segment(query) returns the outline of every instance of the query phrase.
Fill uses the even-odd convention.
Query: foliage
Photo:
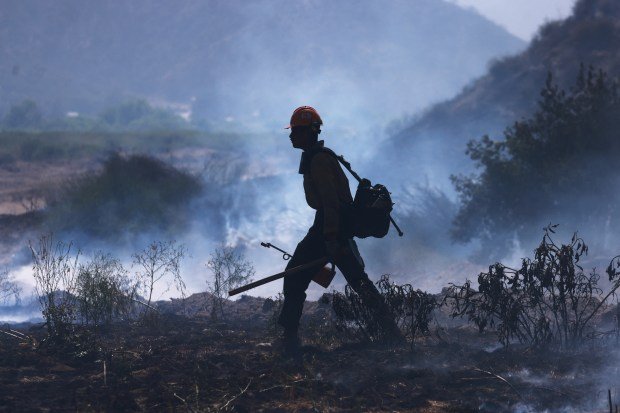
[[[185,121],[178,116],[166,110],[154,108],[146,101],[142,99],[128,101],[107,109],[101,113],[100,118],[105,124],[113,128],[125,130],[168,130],[183,129]]]
[[[0,271],[0,304],[13,303],[17,304],[20,300],[21,287],[18,286],[15,281],[11,278],[8,270]]]
[[[607,273],[612,284],[608,293],[601,298],[602,290],[598,285],[599,277],[595,270],[586,275],[578,262],[589,249],[582,239],[574,235],[569,244],[558,246],[551,237],[555,226],[545,227],[543,239],[535,252],[534,259],[523,259],[521,269],[508,268],[499,262],[490,266],[487,273],[481,273],[478,278],[478,290],[473,288],[469,280],[462,286],[451,285],[445,299],[452,305],[453,317],[467,316],[481,331],[488,327],[497,327],[498,340],[505,345],[516,339],[520,342],[538,346],[549,345],[576,346],[592,328],[591,322],[620,286],[620,258],[616,257],[610,262]]]
[[[162,280],[167,282],[164,292],[173,287],[180,293],[182,297],[185,297],[185,284],[180,274],[180,268],[181,262],[186,253],[186,249],[184,245],[177,245],[175,241],[164,242],[158,241],[154,241],[144,249],[132,255],[134,265],[139,268],[136,272],[136,276],[140,293],[145,296],[146,300],[144,307],[143,315],[148,314],[153,308],[151,305],[156,287],[160,286]]]
[[[612,80],[602,71],[586,70],[582,67],[575,85],[569,92],[559,89],[550,73],[541,94],[537,112],[530,118],[518,121],[504,131],[505,141],[494,141],[485,135],[481,140],[468,142],[467,153],[482,171],[475,176],[451,176],[452,180],[460,197],[461,207],[453,223],[452,237],[457,241],[466,242],[474,238],[480,238],[488,252],[502,251],[511,240],[505,233],[515,233],[522,241],[532,236],[531,228],[537,228],[551,216],[561,214],[568,217],[592,222],[609,220],[618,221],[618,197],[613,194],[602,196],[618,183],[615,171],[615,162],[620,153],[620,142],[617,138],[617,132],[620,128],[620,97],[617,90],[617,82]]]
[[[119,260],[114,258],[110,255],[97,252],[89,262],[80,266],[76,280],[76,295],[79,315],[82,322],[86,324],[97,326],[103,325],[108,326],[113,320],[130,315],[137,288],[137,284],[129,279],[127,272],[123,267]]]
[[[254,267],[251,262],[247,261],[243,254],[233,247],[226,246],[222,246],[215,249],[206,265],[212,274],[212,282],[207,281],[207,287],[212,296],[213,301],[212,306],[212,316],[215,318],[224,316],[223,306],[229,290],[250,282],[255,273]]]
[[[387,304],[392,315],[401,329],[411,343],[422,334],[428,333],[432,312],[438,305],[436,299],[429,293],[414,289],[410,284],[398,285],[392,282],[388,275],[383,275],[377,283],[378,291]],[[372,308],[347,284],[344,293],[334,292],[332,300],[332,305],[335,315],[336,328],[354,338],[360,338],[366,341],[376,342],[382,340],[384,331],[381,327],[382,320],[377,317],[376,309]]]
[[[76,318],[76,300],[75,296],[79,251],[72,255],[72,243],[66,244],[61,241],[55,242],[52,235],[42,235],[36,244],[28,243],[33,259],[33,275],[35,282],[35,290],[41,306],[49,337],[63,339],[71,335],[73,330],[73,324]]]
[[[2,126],[7,129],[35,129],[42,125],[42,114],[35,101],[28,99],[20,103],[12,106],[2,122]]]
[[[131,233],[135,234],[151,229],[172,233],[188,226],[188,216],[185,212],[189,202],[201,192],[202,186],[199,178],[177,169],[155,158],[137,155],[126,157],[113,153],[104,163],[102,171],[67,183],[63,191],[49,195],[47,200],[48,208],[48,225],[55,230],[79,230],[93,237],[118,239],[119,234]]]

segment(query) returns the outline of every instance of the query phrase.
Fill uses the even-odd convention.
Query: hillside
[[[52,3],[42,0],[27,0],[18,2],[3,1],[0,16],[0,115],[11,105],[28,97],[38,101],[47,114],[63,115],[66,111],[95,114],[108,104],[129,97],[145,97],[154,103],[193,113],[195,117],[221,121],[227,118],[247,122],[281,121],[301,99],[320,102],[323,110],[334,118],[385,120],[414,111],[452,95],[472,78],[482,73],[489,58],[516,52],[524,43],[477,14],[443,1],[430,0],[375,2],[368,0],[357,2],[258,0],[253,2],[208,0],[107,2],[63,0]]]
[[[573,85],[581,63],[605,70],[612,76],[620,76],[620,56],[617,52],[620,48],[620,3],[610,0],[580,0],[576,5],[572,16],[563,21],[547,23],[524,52],[496,62],[490,66],[488,73],[469,85],[454,98],[436,105],[392,137],[387,149],[388,155],[393,155],[399,165],[409,166],[408,172],[421,181],[425,174],[435,184],[449,190],[450,186],[448,179],[450,174],[471,170],[473,164],[465,155],[465,144],[472,139],[478,139],[486,133],[495,138],[501,138],[501,132],[515,121],[531,113],[537,104],[537,98],[549,71],[563,88]]]

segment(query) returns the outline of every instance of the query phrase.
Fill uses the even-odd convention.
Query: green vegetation
[[[86,116],[75,113],[70,116],[59,118],[46,119],[35,101],[29,99],[17,104],[13,105],[0,123],[0,129],[16,131],[31,131],[35,130],[42,131],[96,131],[119,132],[142,131],[171,131],[189,129],[190,125],[180,116],[168,110],[151,106],[146,100],[140,99],[126,101],[106,109],[98,117]]]
[[[586,70],[582,67],[574,87],[568,93],[554,84],[550,73],[542,91],[538,109],[530,118],[516,122],[504,131],[505,141],[495,141],[486,136],[479,141],[469,141],[467,153],[481,170],[479,175],[451,177],[461,200],[460,209],[453,223],[452,236],[458,241],[466,242],[476,238],[480,239],[484,250],[489,254],[504,252],[512,241],[512,233],[522,241],[534,238],[533,232],[550,221],[561,219],[568,222],[580,222],[582,226],[602,228],[608,223],[617,229],[620,221],[620,199],[612,189],[617,186],[616,162],[620,154],[618,135],[620,128],[620,96],[617,89],[617,82],[611,79],[602,71]]]
[[[246,138],[238,135],[230,134],[215,134],[193,131],[112,133],[104,132],[45,132],[5,131],[0,133],[0,163],[17,160],[47,162],[74,158],[96,156],[109,151],[120,150],[139,153],[151,153],[171,151],[177,149],[197,147],[225,150],[241,146]]]

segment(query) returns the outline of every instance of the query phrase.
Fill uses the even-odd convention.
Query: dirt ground
[[[306,327],[304,354],[302,361],[286,360],[281,357],[275,333],[268,328],[269,317],[223,322],[200,316],[165,315],[149,323],[125,322],[116,324],[104,334],[80,329],[68,345],[43,342],[46,330],[41,326],[4,327],[0,336],[0,412],[120,412],[125,411],[166,412],[476,412],[609,411],[607,396],[608,382],[617,384],[612,390],[614,401],[620,382],[617,366],[617,346],[605,341],[574,352],[534,350],[516,346],[507,349],[498,347],[491,332],[483,335],[466,326],[440,329],[411,345],[392,347],[343,340],[327,325]]]

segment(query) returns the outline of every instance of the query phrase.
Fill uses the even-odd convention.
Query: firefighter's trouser
[[[340,254],[335,263],[344,276],[347,282],[362,299],[364,303],[375,311],[378,317],[386,322],[389,326],[388,330],[396,327],[393,318],[387,306],[375,286],[364,271],[364,265],[354,241],[348,237],[340,240],[344,248],[343,254]],[[314,276],[321,268],[320,266],[284,277],[284,302],[278,322],[285,328],[285,335],[296,335],[306,296],[305,292]],[[322,220],[318,212],[314,224],[310,229],[305,237],[298,245],[286,268],[287,269],[299,266],[327,255],[322,228],[320,224]]]

